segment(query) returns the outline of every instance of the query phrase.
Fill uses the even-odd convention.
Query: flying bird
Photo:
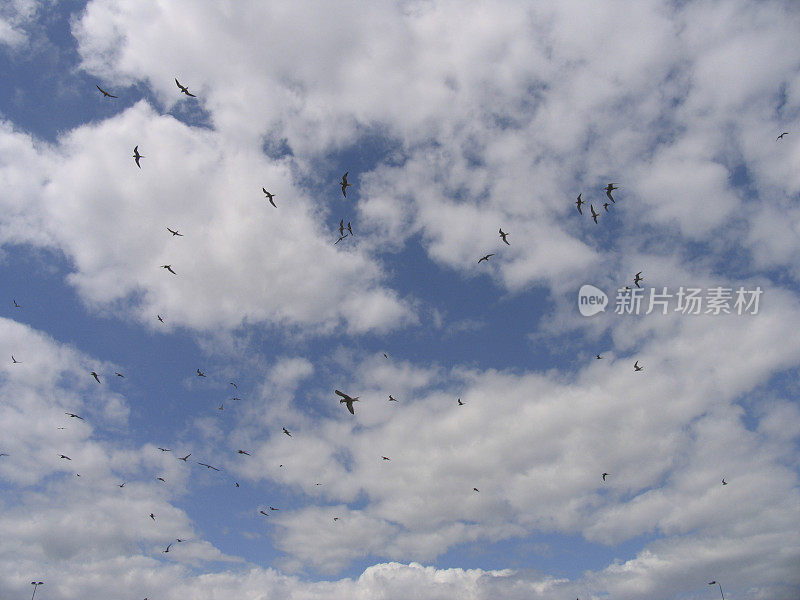
[[[200,377],[206,377],[206,376],[198,367],[197,371],[197,375]]]
[[[334,244],[335,245],[337,244],[347,237],[348,237],[348,234],[347,234],[340,236]]]
[[[782,140],[784,136],[789,134],[789,132],[783,132],[783,133],[779,135],[776,139],[776,141],[778,140]]]
[[[602,359],[602,356],[598,354],[594,357],[597,359]]]
[[[13,303],[13,306],[16,308],[21,308],[22,306],[17,303],[15,299],[12,299]]]
[[[350,413],[354,414],[353,402],[358,401],[359,397],[352,397],[338,390],[335,390],[335,394],[339,395],[342,398],[339,403],[345,403]]]
[[[163,452],[170,452],[171,450],[172,449],[161,448],[163,447],[158,447],[158,451],[159,450]]]
[[[166,265],[161,265],[161,268],[167,269],[170,273],[175,274],[177,273],[171,268],[171,265],[165,264]]]
[[[234,388],[238,389],[238,385],[234,382],[232,381],[228,383],[233,386],[234,386]]]
[[[606,186],[605,190],[607,197],[612,201],[610,202],[615,203],[613,196],[612,198],[611,193],[613,190],[620,189],[614,185],[616,184],[610,183]]]
[[[634,369],[635,371],[639,371],[643,370],[643,367],[638,365],[638,360],[637,360],[634,365]]]
[[[390,393],[388,400],[391,401],[397,402],[397,401]]]
[[[477,261],[479,265],[482,261],[488,261],[488,259],[492,256],[494,256],[494,253],[491,253],[484,256]]]
[[[389,358],[387,354],[385,353],[383,353],[384,358],[388,359]]]
[[[156,519],[154,513],[150,513],[150,515],[149,515],[151,519],[155,521]]]
[[[137,167],[141,168],[140,162],[139,162],[141,158],[144,158],[145,156],[140,154],[138,150],[138,144],[134,149],[133,157],[137,166]]]
[[[118,372],[115,372],[115,375],[122,378],[124,378],[126,377],[122,374]]]
[[[71,458],[65,455],[61,454],[59,456],[61,459],[72,460]]]
[[[269,510],[272,511],[277,511],[280,510],[271,506],[269,506]]]
[[[722,482],[723,487],[724,485],[728,485],[728,481],[727,483],[723,477]]]
[[[283,427],[282,429],[284,434],[285,434],[290,437],[292,437],[292,435],[290,431],[287,428]]]
[[[166,483],[165,479],[164,478],[159,476],[159,477],[155,478],[158,480],[162,482]]]
[[[259,510],[259,513],[266,516],[269,516],[268,513],[262,510]]]
[[[346,188],[352,185],[347,182],[347,179],[349,171],[342,176],[342,179],[340,183],[343,195],[346,199]]]
[[[269,192],[263,187],[262,186],[262,190],[267,197],[268,200],[273,207],[277,208],[276,204],[274,203],[273,199],[276,195]]]
[[[502,231],[502,228],[500,228],[499,231],[502,241],[508,245],[510,245],[511,244],[507,241],[507,237],[508,233]]]
[[[173,230],[168,227],[165,228],[173,235],[171,236],[178,236],[183,237],[183,234],[179,233],[177,230]]]
[[[247,452],[245,451],[240,449],[239,451],[238,449],[238,454],[246,455],[248,456],[252,456]]]
[[[218,408],[218,410],[224,410],[224,402],[221,402]]]
[[[209,469],[215,470],[216,471],[220,471],[220,469],[212,466],[205,463],[198,462],[198,464],[204,466]]]
[[[595,210],[593,207],[594,206],[590,204],[591,213],[592,219],[593,219],[595,224],[597,224],[597,219],[599,215]]]
[[[21,364],[21,361],[16,360],[14,356],[15,355],[11,355],[12,360],[12,364]]]
[[[172,544],[171,542],[166,548],[166,549],[161,552],[165,553],[168,553]]]
[[[78,415],[73,413],[65,412],[65,414],[69,416],[71,418],[76,418],[81,420],[85,420],[83,418]]]
[[[382,456],[382,459],[388,461],[392,460],[389,458],[390,457]]]
[[[582,193],[579,193],[579,195],[576,202],[578,212],[582,215],[582,211],[581,206],[586,203],[581,199]]]
[[[344,228],[343,219],[341,219],[340,222],[339,226],[339,230],[340,236],[344,236]]]
[[[478,488],[475,487],[474,486],[473,491],[478,492],[479,492]]]
[[[125,486],[126,482],[122,482],[124,483],[118,484],[119,489],[120,488],[123,488]]]
[[[354,235],[354,233],[351,226],[351,222],[349,221],[348,220],[347,228],[350,235]]]
[[[339,520],[339,517],[333,517],[333,521],[335,522]]]
[[[634,280],[634,284],[638,287],[637,288],[641,287],[639,284],[640,281],[643,281],[643,277],[641,277],[641,273],[643,272],[638,272],[635,276]]]
[[[175,77],[175,81],[181,92],[187,95],[187,96],[196,97],[195,95],[190,93],[188,90],[188,88],[179,83],[179,81]]]
[[[458,399],[458,405],[461,406],[465,405],[465,404],[459,397]]]
[[[610,203],[606,202],[602,204],[606,212],[609,212],[609,209]]]
[[[95,379],[99,384],[100,382],[99,377],[97,373],[94,371],[90,372],[90,373]]]
[[[113,98],[117,98],[117,96],[113,95],[99,87],[100,86],[96,84],[97,89],[102,93],[104,97]]]
[[[605,481],[606,481],[606,477],[611,474],[604,472],[602,475],[602,480]]]
[[[164,323],[164,321],[160,314],[158,316],[157,314],[157,319],[162,323]]]
[[[190,453],[183,457],[177,457],[178,460],[183,460],[181,461],[187,462],[188,457],[192,456],[191,455],[191,453]]]

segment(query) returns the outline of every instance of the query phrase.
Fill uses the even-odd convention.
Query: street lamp
[[[716,580],[709,582],[709,585],[715,585],[715,584],[719,586],[720,591],[722,599],[723,600],[724,600],[724,594],[721,587],[721,583],[720,585]]]
[[[33,600],[35,596],[36,591],[38,587],[38,586],[43,585],[43,582],[42,581],[36,582],[37,581],[32,581],[31,584],[32,586],[33,584],[34,588],[31,600]]]

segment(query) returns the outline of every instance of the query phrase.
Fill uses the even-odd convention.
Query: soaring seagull
[[[634,370],[638,372],[639,371],[643,370],[643,367],[638,365],[638,360],[637,360],[634,365]]]
[[[502,241],[508,245],[510,245],[511,244],[507,241],[507,237],[508,233],[504,232],[503,231],[501,227],[499,230],[499,231]]]
[[[90,373],[95,379],[99,384],[100,382],[99,377],[97,373],[95,371],[91,371]]]
[[[71,418],[76,418],[81,420],[85,420],[83,418],[78,415],[73,413],[65,412],[65,414],[69,416]]]
[[[100,86],[96,84],[97,89],[102,93],[104,97],[113,98],[117,98],[117,96],[111,94],[99,87]]]
[[[578,212],[582,215],[582,211],[581,206],[586,203],[581,199],[582,193],[579,193],[576,203]]]
[[[19,364],[22,362],[15,359],[14,355],[11,355],[12,360],[12,364]]]
[[[206,463],[198,462],[199,465],[204,466],[209,469],[215,470],[216,471],[220,471],[220,469],[207,464]]]
[[[276,195],[269,192],[263,187],[262,186],[262,190],[266,196],[268,200],[273,207],[277,208],[276,204],[274,203],[273,199]]]
[[[292,437],[292,435],[290,431],[287,428],[283,427],[282,429],[284,434],[290,437]]]
[[[640,271],[635,275],[634,282],[637,287],[641,287],[639,284],[639,282],[643,280],[643,276],[642,278],[641,275],[642,272]]]
[[[479,263],[483,261],[487,261],[488,263],[488,259],[492,256],[494,256],[494,253],[491,253],[484,256],[477,261]]]
[[[177,274],[176,273],[169,264],[164,264],[166,265],[161,265],[161,268],[167,269],[170,273],[175,274]]]
[[[614,185],[616,184],[610,183],[606,186],[605,190],[607,197],[612,201],[610,202],[615,203],[613,196],[612,198],[611,193],[613,190],[620,189]]]
[[[197,371],[197,375],[200,377],[206,377],[206,376],[198,367]]]
[[[187,462],[187,460],[191,455],[191,453],[190,453],[183,457],[177,457],[178,460],[183,460],[181,461]]]
[[[599,215],[595,210],[593,207],[594,206],[590,204],[591,213],[592,219],[593,219],[595,224],[597,224],[597,219]]]
[[[604,481],[606,481],[606,477],[611,474],[604,472],[602,475],[603,482]]]
[[[182,236],[184,235],[180,233],[176,230],[173,230],[168,227],[166,229],[174,236]]]
[[[335,390],[335,394],[339,395],[342,398],[339,403],[345,403],[350,413],[354,414],[353,402],[358,401],[360,397],[352,397],[338,390]]]
[[[784,136],[789,134],[789,132],[784,132],[775,139],[777,140],[775,141],[782,140]]]
[[[349,171],[342,176],[342,179],[340,183],[343,195],[346,199],[346,188],[352,185],[347,182],[347,179]]]
[[[16,308],[22,308],[22,306],[17,303],[15,299],[12,299],[13,303],[13,306]]]
[[[182,85],[175,77],[175,81],[181,92],[187,95],[187,96],[196,97],[195,95],[189,92],[187,87]]]
[[[144,158],[144,155],[141,155],[138,150],[138,146],[139,145],[135,146],[133,156],[135,160],[137,167],[141,168],[140,162],[140,158]]]

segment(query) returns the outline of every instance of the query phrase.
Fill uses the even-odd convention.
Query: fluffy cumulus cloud
[[[213,350],[230,362],[242,358],[258,374],[222,402],[222,374],[203,382],[220,404],[213,417],[164,404],[143,435],[140,400],[163,389],[135,392],[112,374],[122,368],[92,352],[21,321],[0,318],[0,344],[15,360],[0,371],[0,482],[14,493],[0,499],[0,595],[21,595],[33,573],[42,573],[52,598],[291,598],[698,598],[716,578],[731,597],[794,599],[799,589],[800,492],[797,456],[800,428],[794,373],[800,363],[798,280],[800,165],[800,10],[788,2],[432,2],[305,3],[91,0],[68,19],[79,72],[118,95],[119,109],[42,139],[7,117],[0,125],[0,242],[11,257],[39,249],[67,259],[66,281],[87,310],[171,338],[187,332],[230,342]],[[646,286],[763,287],[759,314],[576,315],[576,281],[616,290],[644,269]],[[375,353],[375,341],[436,346],[428,323],[457,337],[490,330],[498,337],[522,336],[560,356],[582,344],[575,357],[539,369],[532,365],[490,368],[479,361],[428,360],[424,351]],[[479,299],[487,287],[508,302],[531,291],[544,291],[543,319],[534,331],[496,329],[492,314],[463,315],[449,291],[436,302],[406,281],[428,286],[443,273],[467,285]],[[609,558],[585,568],[472,568],[450,567],[476,547],[514,548],[539,536],[575,542]],[[13,53],[25,44],[25,24],[38,18],[37,4],[18,1],[0,13],[0,42]],[[350,416],[333,388],[360,397]],[[343,199],[336,180],[348,167],[351,186]],[[198,499],[216,484],[214,514]],[[336,245],[341,218],[356,230]],[[205,393],[194,375],[184,399]],[[163,452],[149,435],[172,440]],[[198,97],[180,95],[176,77]],[[262,187],[275,194],[276,209],[265,200]],[[131,155],[136,145],[143,156],[138,169]]]

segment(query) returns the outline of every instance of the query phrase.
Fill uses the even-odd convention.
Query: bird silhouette
[[[125,378],[126,377],[122,374],[118,372],[115,372],[115,375],[121,378]]]
[[[583,193],[579,193],[576,203],[575,203],[577,207],[578,212],[582,215],[582,210],[581,206],[586,203],[581,199]]]
[[[494,256],[494,253],[490,253],[480,258],[477,262],[480,263],[483,261],[488,261],[488,259],[492,256]]]
[[[639,282],[644,280],[642,276],[641,278],[641,271],[635,275],[634,282],[637,288],[640,288]]]
[[[158,447],[157,449],[163,452],[169,452],[172,450],[170,449],[165,448],[161,447]]]
[[[728,485],[728,481],[727,483],[723,477],[722,482],[723,487],[724,485]]]
[[[21,361],[16,360],[14,356],[15,355],[11,355],[12,360],[12,364],[21,364]]]
[[[346,188],[351,186],[352,185],[347,182],[347,176],[348,178],[349,171],[342,176],[342,179],[340,183],[342,192],[344,197],[346,198]]]
[[[191,455],[191,453],[190,453],[183,457],[177,457],[178,460],[183,460],[181,461],[187,462],[187,460]]]
[[[335,522],[339,520],[339,517],[333,517],[333,521]]]
[[[602,480],[605,481],[606,481],[606,477],[611,474],[604,472],[602,475]]]
[[[168,553],[172,544],[173,543],[171,543],[167,545],[166,549],[161,552],[165,553]]]
[[[248,456],[252,456],[247,452],[245,451],[240,449],[239,451],[238,449],[238,454],[246,455]]]
[[[220,469],[212,466],[208,464],[200,462],[198,462],[198,464],[207,468],[210,469],[217,471],[220,471]]]
[[[388,400],[391,401],[397,402],[397,401],[390,393]]]
[[[155,521],[156,519],[154,513],[150,513],[150,515],[149,515],[151,519]]]
[[[283,427],[282,429],[284,434],[290,437],[292,437],[292,435],[290,431],[287,428]]]
[[[259,513],[265,516],[269,516],[268,513],[262,510],[259,510]]]
[[[344,236],[344,226],[343,219],[340,220],[339,228],[339,232],[340,236]]]
[[[594,221],[595,224],[597,224],[597,219],[599,215],[595,210],[593,207],[594,206],[590,204],[591,216]]]
[[[268,200],[273,207],[277,208],[276,204],[274,203],[273,199],[276,195],[269,192],[263,187],[262,186],[262,190],[267,197]]]
[[[158,316],[157,314],[157,319],[162,323],[164,323],[164,321],[160,314]]]
[[[113,95],[99,87],[100,86],[96,84],[97,89],[102,93],[104,97],[113,98],[117,98],[117,96]]]
[[[474,486],[473,491],[478,492],[479,492],[478,488],[475,487]]]
[[[602,359],[602,356],[598,354],[594,357],[597,359]]]
[[[635,371],[639,371],[643,370],[643,367],[638,365],[638,360],[637,360],[634,365],[634,369]]]
[[[500,237],[505,244],[509,245],[511,244],[507,241],[507,237],[509,234],[505,232],[504,233],[501,227],[499,230]]]
[[[355,234],[354,233],[351,226],[351,222],[349,221],[348,220],[347,229],[348,231],[351,236]]]
[[[382,456],[382,459],[386,461],[390,461],[392,459],[388,458],[390,457]]]
[[[383,353],[384,358],[388,359],[389,358],[387,354],[385,353]]]
[[[65,455],[61,454],[59,455],[60,459],[73,460],[69,457]]]
[[[783,132],[783,133],[779,135],[776,139],[776,141],[778,140],[782,140],[784,136],[789,134],[789,132]]]
[[[140,154],[138,150],[138,144],[134,149],[133,157],[137,166],[137,167],[141,168],[140,161],[140,159],[145,157],[146,156]]]
[[[345,234],[345,235],[340,236],[334,244],[335,245],[337,244],[347,237],[349,237],[349,234]]]
[[[276,508],[275,508],[271,506],[269,506],[269,510],[272,511],[277,511],[280,509]]]
[[[197,371],[197,375],[200,377],[206,377],[206,376],[198,367]]]
[[[609,212],[609,209],[610,203],[606,202],[602,204],[606,212]]]
[[[78,415],[73,413],[65,412],[65,414],[69,416],[71,418],[76,418],[81,420],[85,420],[83,418]]]
[[[22,306],[17,303],[15,299],[12,299],[13,303],[13,306],[16,308],[22,308]]]
[[[341,397],[340,403],[345,403],[350,413],[354,414],[353,402],[358,401],[360,397],[352,397],[338,390],[334,390],[336,394]]]
[[[606,187],[605,189],[607,197],[611,200],[612,203],[616,203],[613,197],[612,198],[611,193],[614,189],[615,190],[620,188],[614,186],[616,185],[612,183],[609,183]]]
[[[180,84],[176,77],[175,81],[181,92],[188,96],[195,97],[197,97],[189,92],[187,87]]]
[[[183,234],[179,233],[177,230],[173,230],[168,227],[165,228],[173,235],[171,236],[178,236],[183,237]]]
[[[122,482],[124,483],[118,484],[118,486],[119,488],[123,488],[126,484],[126,482]]]
[[[234,382],[232,381],[228,383],[234,387],[234,388],[238,389],[238,385]]]
[[[167,269],[170,273],[175,274],[177,274],[176,273],[169,264],[164,264],[166,265],[161,265],[161,268]]]
[[[458,405],[461,406],[465,405],[465,404],[459,397],[458,399]]]
[[[100,380],[98,375],[95,371],[91,371],[90,373],[95,379],[99,384],[100,382]]]
[[[159,476],[159,477],[155,478],[158,480],[162,482],[166,483],[165,479],[164,478]]]

